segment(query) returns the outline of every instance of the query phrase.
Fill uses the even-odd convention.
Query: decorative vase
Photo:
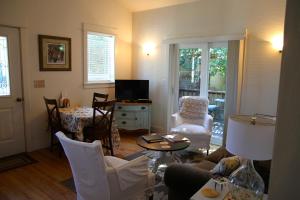
[[[230,191],[233,198],[233,199],[238,200],[262,200],[263,198],[265,185],[263,180],[259,174],[256,171],[253,164],[253,160],[244,160],[244,162],[241,167],[240,167],[230,175],[229,180],[231,184]]]

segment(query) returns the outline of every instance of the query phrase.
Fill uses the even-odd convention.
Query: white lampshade
[[[226,149],[233,154],[241,156],[241,157],[253,160],[270,160],[272,157],[273,146],[275,127],[275,121],[269,118],[265,118],[249,116],[240,116],[236,115],[229,118],[228,123],[226,143]]]

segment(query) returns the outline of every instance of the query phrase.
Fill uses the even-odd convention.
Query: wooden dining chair
[[[108,94],[98,93],[94,92],[93,95],[93,102],[100,101],[107,101],[108,97]]]
[[[56,146],[61,149],[58,141],[55,141],[56,139],[55,133],[59,131],[61,131],[65,133],[67,135],[71,135],[71,139],[75,139],[75,133],[64,129],[62,126],[60,114],[58,109],[58,105],[56,99],[49,99],[45,97],[43,97],[47,109],[48,117],[48,127],[50,131],[51,137],[50,150],[53,151],[53,147]]]
[[[111,155],[114,155],[113,149],[112,138],[112,125],[114,112],[115,104],[115,100],[110,101],[94,102],[93,103],[93,121],[92,126],[86,127],[83,130],[84,141],[87,142],[92,142],[95,140],[101,140],[102,144],[102,146],[111,152]],[[102,110],[103,107],[107,108],[106,109]]]
[[[101,102],[109,100],[108,99],[108,94],[98,93],[94,92],[93,95],[93,99],[92,106],[94,102]],[[105,107],[100,108],[103,110],[105,110]]]

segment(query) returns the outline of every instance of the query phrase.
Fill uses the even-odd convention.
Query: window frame
[[[110,87],[114,87],[115,80],[116,74],[116,54],[117,36],[114,29],[109,27],[105,27],[97,25],[83,24],[83,43],[84,65],[84,71],[83,84],[84,88],[91,88]],[[101,35],[113,36],[114,38],[114,53],[113,57],[114,61],[114,74],[113,72],[114,77],[113,81],[107,80],[92,81],[88,81],[88,48],[88,43],[87,38],[89,33],[93,33]]]
[[[7,62],[8,72],[8,79],[9,79],[7,83],[8,83],[9,87],[9,94],[4,95],[0,95],[0,98],[8,98],[12,97],[12,92],[13,94],[12,88],[13,90],[12,85],[12,77],[10,56],[10,52],[9,39],[9,35],[5,34],[1,35],[0,35],[1,37],[5,37],[6,38],[7,52],[7,58],[8,64]]]

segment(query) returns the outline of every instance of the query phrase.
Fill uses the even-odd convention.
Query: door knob
[[[19,97],[17,98],[16,99],[17,102],[22,102],[23,100],[23,98]]]

